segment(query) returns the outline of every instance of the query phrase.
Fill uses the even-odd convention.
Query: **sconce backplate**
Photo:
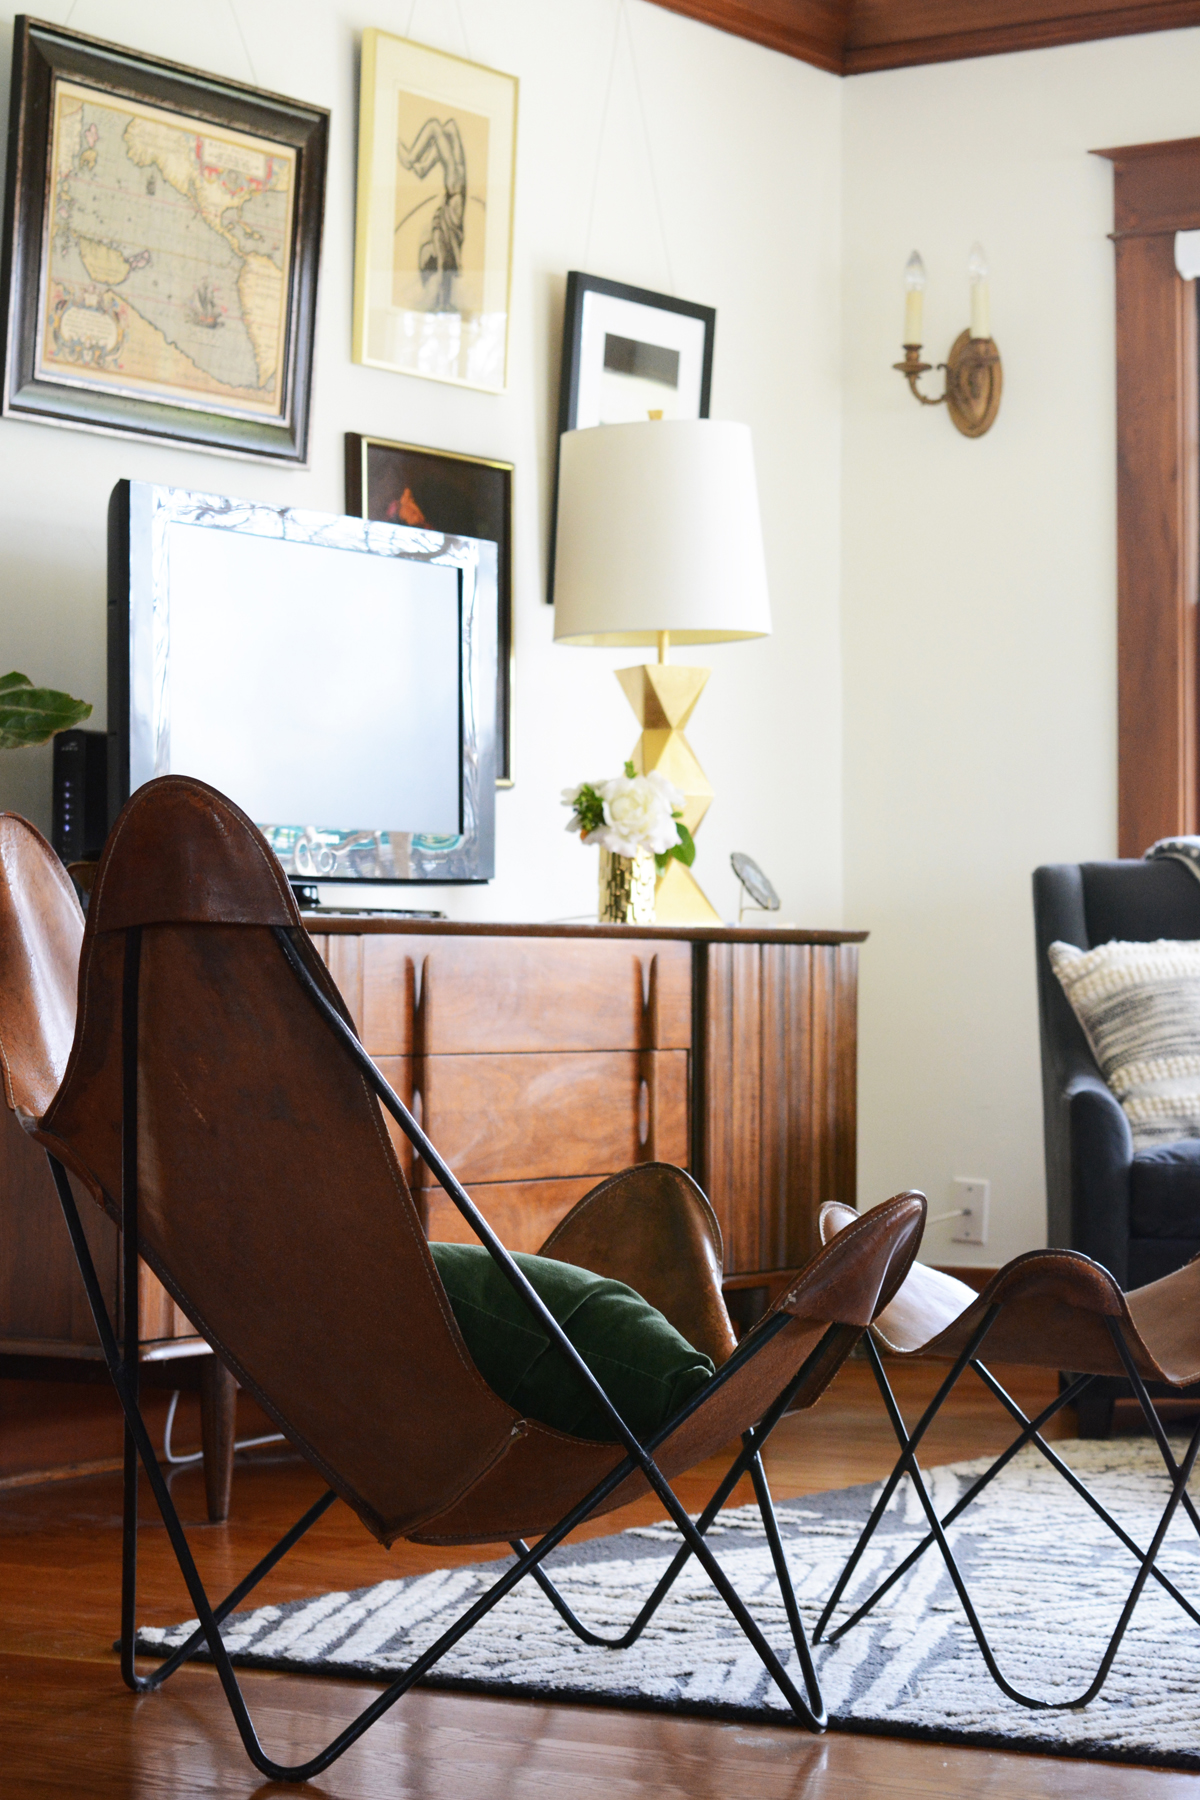
[[[946,364],[946,399],[951,419],[960,433],[972,438],[982,437],[990,428],[998,413],[1002,391],[1002,368],[999,353],[992,339],[973,339],[965,329],[955,341]]]

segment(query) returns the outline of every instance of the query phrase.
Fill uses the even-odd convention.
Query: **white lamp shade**
[[[762,537],[750,428],[725,421],[650,421],[573,430],[561,437],[554,590],[556,641],[580,645],[654,645],[660,632],[668,631],[674,644],[699,644],[767,635],[771,628]]]

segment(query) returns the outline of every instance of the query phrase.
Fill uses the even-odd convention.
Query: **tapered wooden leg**
[[[208,1516],[211,1523],[225,1522],[229,1514],[235,1438],[237,1382],[215,1354],[204,1359],[201,1372],[201,1430],[204,1459],[203,1464]]]

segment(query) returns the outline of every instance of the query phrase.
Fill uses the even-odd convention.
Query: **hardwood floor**
[[[1061,1759],[946,1748],[893,1740],[674,1719],[609,1710],[413,1692],[322,1778],[299,1791],[261,1782],[246,1761],[212,1671],[183,1669],[161,1694],[135,1699],[122,1688],[111,1648],[119,1613],[120,1478],[108,1473],[0,1492],[0,1789],[3,1800],[163,1800],[304,1793],[333,1800],[602,1800],[729,1800],[957,1800],[966,1794],[1006,1800],[1183,1800],[1200,1800],[1200,1777]],[[775,1492],[781,1499],[880,1477],[890,1466],[895,1450],[864,1362],[852,1362],[814,1412],[783,1421],[766,1460]],[[206,1581],[230,1585],[321,1489],[301,1461],[264,1450],[239,1459],[229,1524],[207,1525],[201,1475],[188,1469],[173,1475],[173,1489]],[[479,1551],[380,1550],[344,1506],[337,1505],[263,1585],[258,1598],[275,1601],[479,1558]],[[274,1756],[298,1761],[366,1704],[369,1685],[254,1673],[243,1680],[263,1740]],[[949,1408],[928,1439],[926,1464],[1000,1449],[1010,1436],[997,1409],[976,1384]],[[142,1616],[147,1623],[169,1623],[190,1613],[161,1525],[148,1515],[140,1535]],[[901,1371],[897,1389],[911,1417],[941,1372],[912,1366]],[[1046,1403],[1047,1381],[1010,1369],[1007,1384],[1027,1408]],[[712,1467],[677,1484],[685,1504],[697,1506],[712,1484]],[[601,1522],[606,1532],[659,1515],[647,1500]]]

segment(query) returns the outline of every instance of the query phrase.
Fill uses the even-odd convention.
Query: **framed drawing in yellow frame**
[[[497,393],[506,387],[518,87],[517,78],[374,29],[365,30],[362,48],[353,335],[353,359],[361,363]]]

